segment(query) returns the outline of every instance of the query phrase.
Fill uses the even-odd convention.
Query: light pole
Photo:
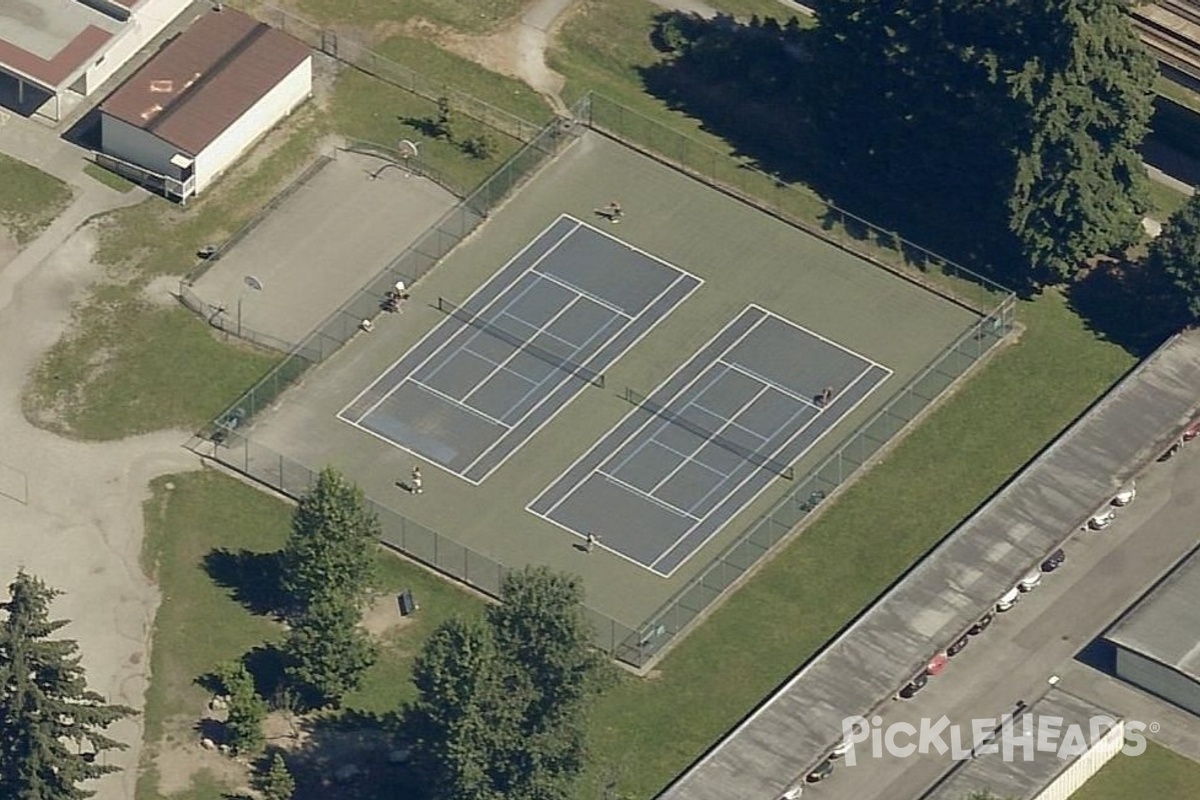
[[[242,338],[242,303],[245,292],[244,288],[239,295],[237,306],[237,334],[238,338]],[[244,279],[247,288],[259,291],[264,290],[264,284],[260,279],[252,275],[247,275]]]

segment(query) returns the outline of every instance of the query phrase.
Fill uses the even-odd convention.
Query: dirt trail
[[[17,254],[0,248],[0,387],[0,570],[1,596],[18,568],[22,567],[65,593],[53,604],[53,618],[70,620],[61,635],[78,640],[90,687],[112,701],[142,708],[148,677],[150,635],[160,596],[140,568],[143,527],[142,505],[154,476],[198,467],[196,458],[181,448],[185,432],[173,431],[111,443],[82,443],[64,439],[31,426],[22,415],[21,396],[28,374],[71,321],[71,306],[99,276],[101,270],[90,262],[95,242],[93,231],[82,225],[94,214],[144,199],[140,191],[122,195],[83,175],[81,155],[29,120],[11,119],[0,128],[0,150],[39,166],[72,184],[76,198],[42,236]],[[97,791],[97,800],[133,800],[142,735],[140,717],[116,724],[108,732],[130,749],[107,755],[107,762],[124,769],[86,787]]]

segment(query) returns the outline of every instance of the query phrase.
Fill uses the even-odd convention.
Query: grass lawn
[[[1155,181],[1150,181],[1150,187],[1151,209],[1149,214],[1157,220],[1164,222],[1176,211],[1186,204],[1188,196],[1171,187]]]
[[[201,245],[227,237],[258,211],[290,176],[300,171],[311,160],[320,130],[312,106],[307,106],[267,140],[270,146],[255,168],[237,167],[206,195],[183,208],[156,197],[101,218],[95,260],[106,272],[75,310],[72,328],[51,348],[35,370],[24,397],[26,415],[35,423],[63,434],[86,439],[114,439],[158,429],[197,426],[216,415],[235,396],[267,370],[278,356],[221,342],[204,322],[165,300],[168,287],[156,284],[152,298],[146,290],[155,278],[183,275],[195,264],[195,252]]]
[[[122,193],[127,193],[135,187],[135,184],[115,173],[101,167],[93,163],[89,163],[84,166],[83,171],[88,175],[106,186]]]
[[[223,661],[235,659],[256,646],[280,639],[282,629],[272,620],[248,611],[231,588],[216,584],[205,567],[205,558],[215,551],[266,553],[280,549],[287,538],[292,506],[213,470],[157,478],[145,510],[147,530],[142,567],[158,581],[164,599],[156,618],[152,657],[152,679],[145,703],[147,767],[154,752],[183,733],[193,736],[192,728],[209,696],[195,681]],[[483,601],[381,550],[382,592],[412,589],[422,608],[409,625],[384,635],[382,662],[370,671],[362,689],[346,699],[349,712],[387,712],[412,695],[409,676],[412,658],[433,628],[451,615],[479,614]],[[208,800],[231,788],[212,775],[200,773],[188,793],[172,795],[175,800]],[[138,783],[137,800],[158,800],[158,775],[151,767]]]
[[[317,23],[370,30],[378,24],[393,29],[398,23],[417,18],[466,33],[485,33],[495,29],[516,16],[526,4],[528,0],[389,0],[385,3],[378,0],[283,0],[277,4],[292,9],[301,16]]]
[[[1071,797],[1075,800],[1127,800],[1131,798],[1152,798],[1156,800],[1191,800],[1196,797],[1200,786],[1200,764],[1149,741],[1146,751],[1138,756],[1117,755]]]
[[[961,389],[833,506],[660,664],[656,680],[628,680],[603,700],[594,725],[592,791],[598,791],[607,775],[618,774],[622,791],[635,798],[650,798],[799,666],[892,581],[991,494],[1129,368],[1135,360],[1117,346],[1098,343],[1055,291],[1020,307],[1019,317],[1028,327],[1025,334]]]
[[[19,247],[23,246],[38,236],[59,214],[70,202],[73,193],[66,183],[31,166],[0,153],[0,215],[0,225],[7,229]]]

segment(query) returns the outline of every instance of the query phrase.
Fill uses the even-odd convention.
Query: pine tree
[[[295,781],[287,766],[282,754],[276,752],[273,756],[267,772],[258,776],[257,787],[263,796],[264,800],[292,800],[295,790]]]
[[[50,604],[60,593],[45,586],[42,581],[21,571],[9,587],[10,601],[0,604],[7,616],[0,630],[0,745],[0,796],[9,800],[80,800],[96,793],[78,788],[78,783],[116,771],[116,767],[95,763],[97,754],[127,746],[104,735],[101,730],[136,712],[124,706],[107,704],[99,694],[88,690],[76,642],[69,640],[48,639],[68,622],[49,620]]]
[[[1192,322],[1200,321],[1200,194],[1196,194],[1168,220],[1161,235],[1151,243],[1145,266],[1153,284],[1166,287],[1168,295],[1165,299],[1172,308],[1164,309],[1168,314],[1176,308],[1186,311]]]
[[[302,613],[312,604],[329,595],[336,595],[355,607],[361,606],[372,584],[376,582],[376,552],[380,531],[377,518],[366,510],[362,491],[333,468],[326,468],[320,474],[316,484],[300,501],[293,516],[291,533],[284,550],[281,586],[291,605],[291,613]]]
[[[285,662],[285,675],[311,705],[339,705],[344,697],[359,687],[363,675],[375,662],[377,655],[376,647],[358,626],[361,614],[344,599],[325,597],[314,603],[295,621],[282,649]]]
[[[237,754],[252,753],[262,748],[265,738],[262,727],[267,711],[266,702],[257,694],[253,677],[240,660],[222,666],[218,671],[222,683],[229,699],[228,714],[225,726],[227,744]]]
[[[1148,206],[1147,178],[1137,150],[1149,127],[1156,67],[1137,37],[1120,0],[1041,0],[1024,4],[1026,12],[1041,23],[1035,26],[1037,51],[1012,81],[1013,96],[1026,110],[1027,124],[1018,141],[1014,181],[1009,201],[1010,223],[1035,273],[1058,279],[1070,277],[1086,258],[1123,249],[1139,238],[1141,218]]]

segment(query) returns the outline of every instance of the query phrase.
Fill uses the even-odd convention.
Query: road
[[[937,719],[943,715],[970,731],[971,719],[999,717],[1021,699],[1031,704],[1049,688],[1047,680],[1052,674],[1065,676],[1060,686],[1119,715],[1162,713],[1159,719],[1140,719],[1146,723],[1162,721],[1164,744],[1200,756],[1200,724],[1137,692],[1104,691],[1104,698],[1088,691],[1112,680],[1074,661],[1075,655],[1105,629],[1174,564],[1197,545],[1196,513],[1200,505],[1200,447],[1192,446],[1167,463],[1152,463],[1138,484],[1138,497],[1108,530],[1078,533],[1067,546],[1068,561],[1059,570],[1045,576],[1042,585],[997,620],[912,700],[893,702],[883,710],[883,726],[904,720],[919,727],[921,718]],[[920,797],[951,764],[946,755],[915,755],[903,760],[887,756],[876,760],[860,749],[857,766],[840,765],[831,778],[805,792],[805,797],[833,800],[891,800]],[[1112,708],[1113,702],[1134,708]]]

